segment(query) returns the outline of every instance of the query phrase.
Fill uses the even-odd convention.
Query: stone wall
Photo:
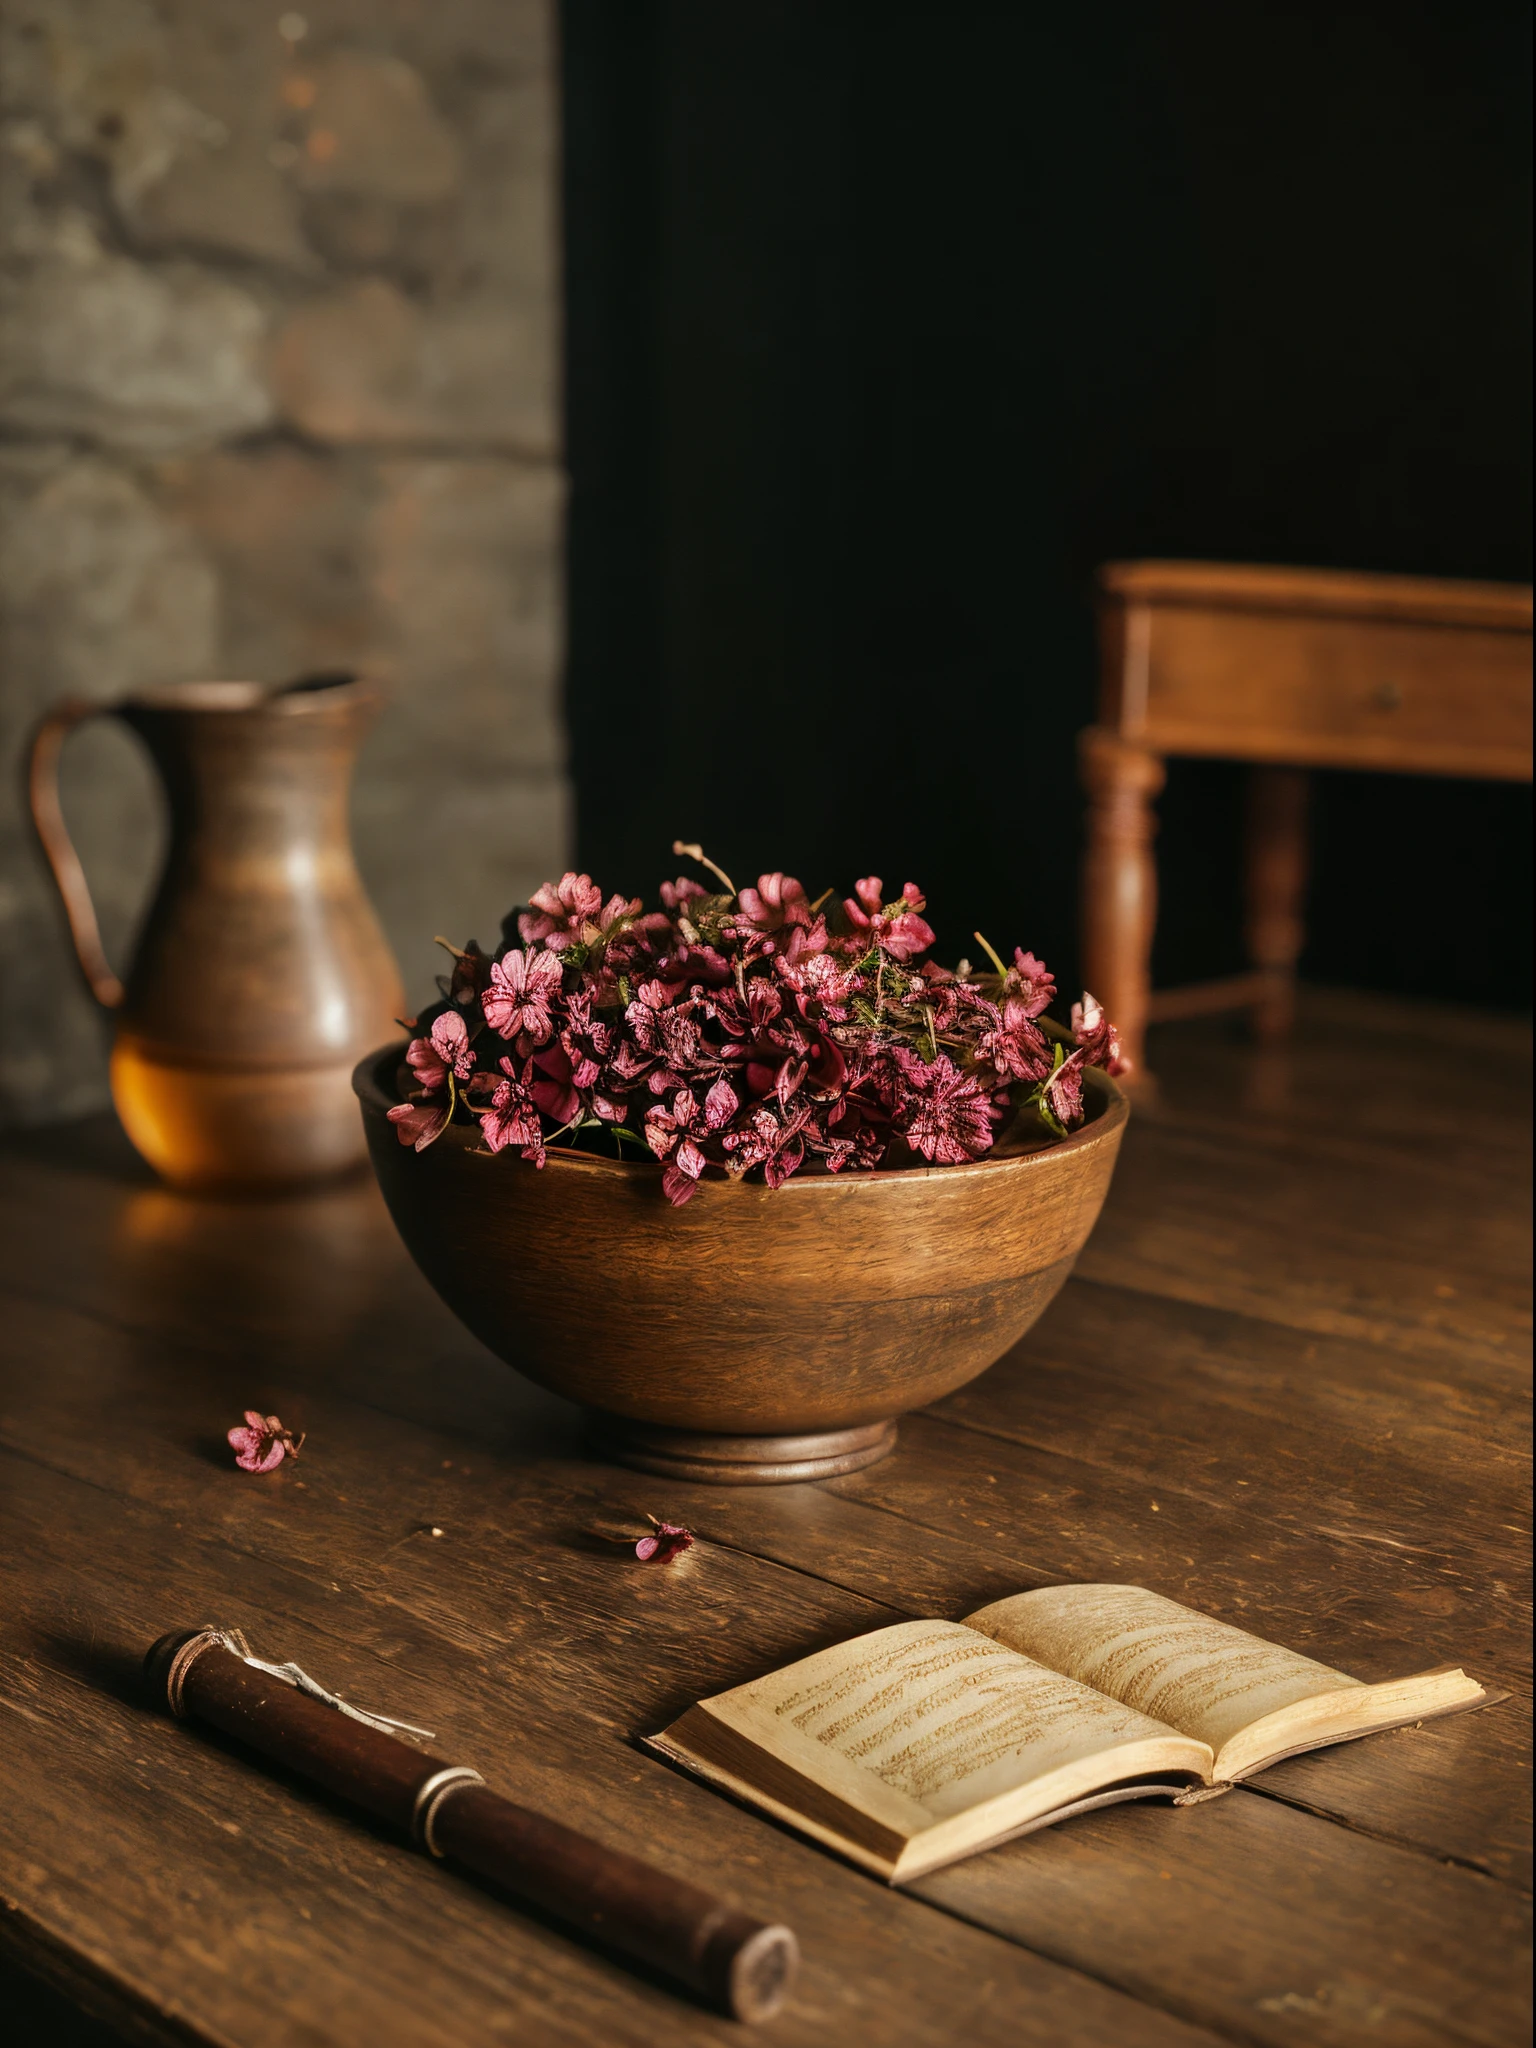
[[[24,739],[39,711],[66,691],[106,700],[148,683],[219,675],[277,680],[313,670],[364,669],[387,684],[391,705],[362,757],[353,805],[359,860],[417,1000],[431,987],[434,932],[491,938],[504,911],[562,863],[569,812],[559,691],[562,634],[553,0],[308,0],[300,12],[247,0],[5,0],[0,28],[0,1118],[35,1123],[103,1102],[105,1029],[81,989],[17,796]],[[121,961],[159,853],[154,790],[129,736],[106,721],[70,742],[65,806],[95,889],[110,952]]]

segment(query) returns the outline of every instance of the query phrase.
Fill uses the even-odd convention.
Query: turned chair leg
[[[1292,768],[1254,767],[1251,772],[1248,806],[1246,857],[1246,938],[1250,960],[1266,979],[1267,987],[1252,1011],[1254,1032],[1263,1043],[1288,1037],[1294,1023],[1297,964],[1305,937],[1304,914],[1308,869],[1307,816],[1310,780],[1304,771]]]
[[[1087,844],[1083,871],[1082,948],[1085,984],[1101,1002],[1119,1030],[1122,1046],[1137,1072],[1142,1072],[1151,975],[1151,948],[1156,915],[1156,871],[1152,848],[1157,823],[1152,804],[1166,778],[1161,759],[1102,728],[1090,728],[1080,736],[1080,766],[1088,801]]]

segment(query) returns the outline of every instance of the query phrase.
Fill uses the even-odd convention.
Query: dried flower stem
[[[679,840],[673,842],[672,850],[675,855],[688,858],[705,867],[719,879],[730,896],[735,897],[738,892],[730,877],[704,853],[701,845],[697,843],[686,843]]]
[[[986,938],[977,930],[972,936],[983,948],[993,963],[998,975],[1006,980],[1008,970],[997,952]]]

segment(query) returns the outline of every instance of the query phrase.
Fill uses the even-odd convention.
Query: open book
[[[1455,1666],[1370,1685],[1136,1586],[1076,1585],[1041,1589],[987,1605],[961,1624],[930,1620],[896,1624],[809,1657],[767,1677],[698,1703],[646,1745],[893,1882],[905,1881],[1011,1837],[1100,1806],[1159,1794],[1189,1804],[1288,1755],[1482,1703],[1491,1696]]]

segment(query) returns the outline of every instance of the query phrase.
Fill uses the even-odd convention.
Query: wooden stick
[[[784,2002],[798,1968],[798,1943],[789,1926],[756,1921],[705,1890],[500,1797],[466,1766],[447,1764],[329,1707],[244,1661],[212,1626],[166,1634],[146,1654],[145,1671],[155,1699],[179,1717],[204,1720],[282,1765],[406,1833],[426,1853],[455,1860],[597,1940],[666,1973],[737,2020],[765,2020]]]

